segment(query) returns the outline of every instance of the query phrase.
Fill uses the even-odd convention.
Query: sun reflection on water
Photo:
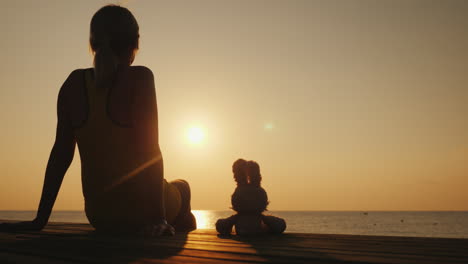
[[[197,229],[212,229],[215,227],[209,227],[209,212],[205,210],[192,210],[192,212],[194,215],[196,219],[197,225]]]
[[[222,211],[202,210],[192,210],[197,222],[197,229],[215,229],[215,225],[216,221],[220,218],[224,218],[229,216],[233,213],[229,211]]]

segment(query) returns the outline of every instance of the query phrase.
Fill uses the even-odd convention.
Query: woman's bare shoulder
[[[84,71],[89,70],[87,69],[74,69],[69,75],[61,87],[59,96],[64,94],[64,96],[68,94],[72,91],[79,85],[83,83],[84,77]]]
[[[132,66],[131,65],[130,70],[132,73],[133,74],[140,78],[149,79],[154,79],[154,75],[152,71],[152,70],[145,66]]]
[[[68,120],[69,120],[72,127],[78,127],[84,123],[86,119],[87,112],[86,105],[86,93],[84,87],[84,72],[93,68],[89,68],[85,69],[77,69],[72,71],[67,78],[63,84],[60,90],[58,98],[58,110],[60,116],[67,116]]]
[[[133,71],[142,73],[151,74],[152,74],[152,70],[145,66],[141,65],[134,65],[136,66],[132,66],[128,67]]]
[[[94,68],[80,68],[72,71],[69,76],[68,79],[77,80],[78,78],[81,79],[83,78],[84,72],[92,70]]]

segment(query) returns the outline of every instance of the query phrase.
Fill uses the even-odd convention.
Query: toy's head
[[[266,210],[268,203],[268,199],[266,191],[260,187],[261,178],[259,165],[254,161],[246,161],[242,159],[237,159],[233,165],[233,169],[234,177],[237,183],[237,187],[231,198],[232,209],[239,213],[243,213],[254,214],[261,213]]]
[[[236,181],[238,186],[245,185],[248,183],[246,169],[247,161],[243,159],[239,159],[235,161],[232,166],[232,170],[234,175],[235,182]]]
[[[248,161],[247,164],[246,169],[247,167],[247,173],[249,181],[249,184],[254,185],[252,186],[260,187],[262,178],[260,172],[259,164],[257,162],[253,161]]]
[[[250,184],[246,185],[237,187],[231,198],[232,209],[239,213],[245,213],[252,214],[261,213],[266,210],[268,203],[268,199],[267,194],[263,188],[254,186]]]

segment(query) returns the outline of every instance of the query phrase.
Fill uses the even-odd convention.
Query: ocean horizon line
[[[299,210],[277,209],[267,210],[264,212],[468,212],[468,208],[467,210],[417,210],[419,209],[413,210]],[[24,212],[37,211],[37,209],[17,209],[19,210],[11,209],[0,209],[0,212]],[[192,211],[210,211],[225,212],[230,211],[235,212],[231,209],[192,209]],[[66,209],[61,209],[57,210],[53,210],[53,212],[84,212],[84,210]]]
[[[342,211],[313,211],[271,210],[263,213],[270,214],[285,219],[287,226],[286,231],[290,233],[312,233],[335,234],[378,235],[459,238],[468,238],[468,211],[372,211],[368,210]],[[236,214],[234,210],[192,210],[197,222],[197,229],[214,229],[217,220]],[[50,222],[57,222],[89,224],[86,214],[83,210],[56,210],[51,213]],[[36,210],[0,210],[0,220],[31,221],[36,215]]]

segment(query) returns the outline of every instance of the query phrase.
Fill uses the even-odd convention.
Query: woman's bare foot
[[[185,214],[185,216],[179,217],[176,220],[174,224],[175,229],[179,232],[189,232],[195,230],[196,230],[197,226],[196,224],[196,220],[192,212],[187,213],[189,214]]]
[[[141,236],[151,238],[151,237],[168,236],[172,236],[176,233],[175,232],[174,228],[165,221],[164,222],[159,224],[146,226],[141,229],[140,234]]]

